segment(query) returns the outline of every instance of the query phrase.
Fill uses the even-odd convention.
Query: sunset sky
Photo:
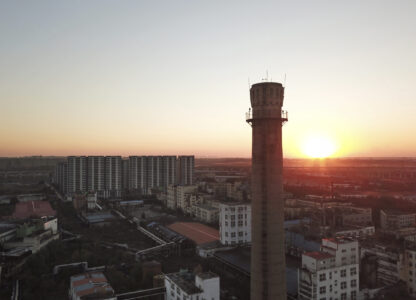
[[[107,1],[103,0],[75,1],[0,1],[0,156],[106,154],[132,155],[157,154],[193,154],[197,156],[249,157],[251,153],[251,127],[245,123],[244,113],[249,109],[249,84],[258,82],[268,74],[269,80],[283,82],[286,73],[285,109],[289,111],[289,122],[284,125],[284,152],[287,157],[304,157],[303,145],[310,136],[320,136],[336,144],[335,156],[416,156],[416,1],[254,1]]]

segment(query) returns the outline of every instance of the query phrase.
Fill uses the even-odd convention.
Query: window
[[[330,292],[332,292],[332,286],[331,284],[329,288]]]
[[[231,222],[231,227],[235,227],[235,222]]]
[[[228,222],[226,220],[225,225],[226,226],[228,226]]]
[[[341,289],[346,289],[347,287],[347,282],[343,281],[345,282],[341,282]]]
[[[238,234],[240,238],[241,237],[243,236],[243,232],[239,232]]]
[[[346,277],[346,270],[344,269],[342,270],[341,271],[341,275],[339,276],[343,277]]]
[[[235,232],[232,232],[231,235],[231,237],[235,237],[236,236]]]
[[[228,237],[228,232],[225,232],[225,237]]]
[[[350,275],[354,276],[352,275],[356,275],[357,272],[355,267],[353,268],[351,268],[350,271]]]
[[[342,253],[345,253],[346,251],[346,249],[342,249]]]
[[[320,294],[325,294],[326,292],[326,287],[324,286],[320,287],[319,290]]]
[[[341,296],[341,300],[346,300],[347,298],[347,294],[346,293],[342,293]]]
[[[351,287],[356,287],[357,285],[357,284],[356,280],[351,280]]]
[[[357,298],[357,292],[356,291],[352,291],[351,294],[351,300],[356,300]]]
[[[325,281],[326,279],[326,274],[324,273],[319,275],[319,280],[321,281]]]

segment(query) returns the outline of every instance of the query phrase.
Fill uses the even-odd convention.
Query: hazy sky
[[[251,128],[245,123],[244,114],[249,108],[248,79],[253,84],[268,75],[274,81],[283,81],[286,73],[285,109],[289,110],[289,121],[284,127],[284,147],[286,156],[302,156],[301,143],[310,135],[330,136],[338,146],[337,156],[416,156],[416,1],[309,1],[104,1],[0,1],[0,156],[91,154],[195,154],[199,156],[251,156]]]

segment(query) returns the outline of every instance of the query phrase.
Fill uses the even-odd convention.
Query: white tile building
[[[195,275],[192,273],[185,271],[165,275],[166,300],[219,300],[220,298],[220,281],[219,276],[211,272],[202,273]]]
[[[219,224],[220,230],[220,239],[221,243],[225,245],[229,245],[247,243],[251,243],[251,205],[247,203],[221,203],[220,206]]]
[[[329,299],[350,300],[358,299],[359,291],[359,256],[358,242],[351,239],[333,238],[335,239],[322,239],[321,251],[317,252],[307,252],[302,255],[302,267],[299,271],[298,299],[303,300],[310,299],[325,300]]]

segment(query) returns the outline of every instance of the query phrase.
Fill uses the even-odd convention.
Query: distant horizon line
[[[123,158],[127,158],[131,156],[193,156],[197,159],[251,159],[251,157],[237,156],[197,156],[193,154],[169,155],[145,154],[147,155],[130,155],[126,156],[120,155],[36,155],[14,156],[0,156],[0,159],[23,158],[64,158],[72,156],[119,156]],[[323,160],[346,159],[416,159],[416,156],[350,156],[330,157],[320,158],[298,157],[294,157],[291,156],[287,157],[283,157],[283,159],[290,159],[313,160]]]

